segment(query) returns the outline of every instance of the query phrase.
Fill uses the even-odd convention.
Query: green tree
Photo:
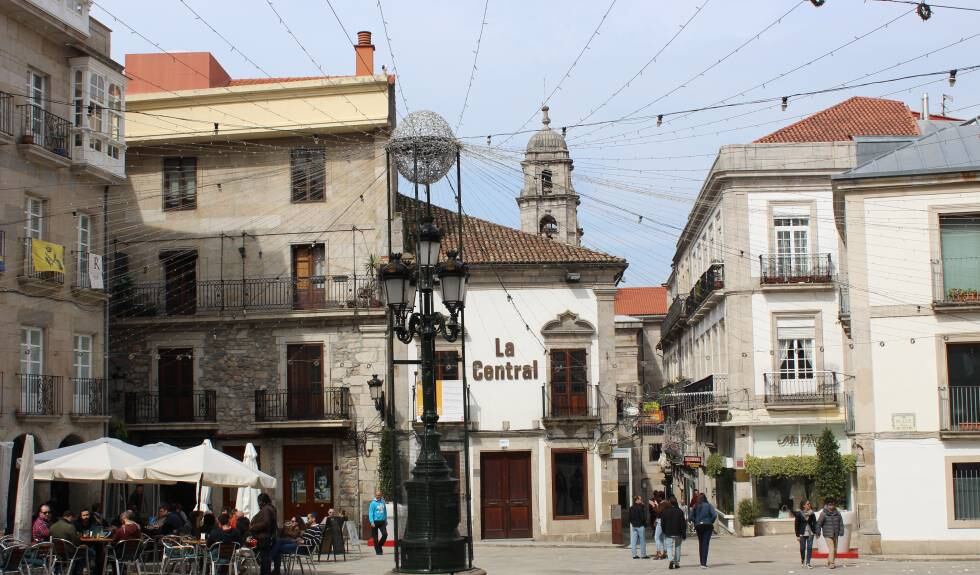
[[[377,489],[381,491],[386,501],[391,501],[393,493],[393,464],[392,459],[394,435],[392,431],[385,426],[382,430],[380,447],[379,452],[378,477],[378,484]]]
[[[816,491],[821,500],[825,502],[830,499],[840,502],[845,501],[847,486],[847,471],[843,460],[838,448],[838,443],[830,429],[825,427],[817,443],[817,467],[814,479]]]

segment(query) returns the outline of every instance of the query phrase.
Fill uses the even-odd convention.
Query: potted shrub
[[[740,526],[740,535],[743,537],[755,537],[755,524],[759,514],[759,507],[757,502],[753,499],[744,499],[738,503],[737,514],[737,519]]]

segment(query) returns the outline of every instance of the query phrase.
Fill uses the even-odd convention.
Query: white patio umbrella
[[[257,500],[260,490],[250,487],[242,487],[237,490],[235,507],[242,512],[245,516],[250,518],[257,514],[259,510]],[[258,454],[253,444],[250,442],[246,445],[244,453],[243,464],[254,470],[258,470],[258,465],[257,460]]]
[[[170,483],[174,482],[199,483],[205,486],[216,487],[253,487],[259,489],[273,489],[276,485],[276,478],[248,467],[240,461],[208,445],[201,445],[126,468],[126,472],[130,479],[149,483]]]
[[[130,481],[125,468],[145,462],[146,458],[136,454],[140,448],[129,446],[134,449],[126,449],[109,442],[102,442],[83,450],[71,452],[64,456],[48,460],[35,467],[33,476],[35,480],[54,481],[104,481],[125,482]]]
[[[13,532],[16,539],[25,542],[31,542],[32,529],[31,518],[33,506],[34,484],[33,474],[34,466],[34,440],[33,435],[28,434],[25,438],[22,455],[20,459],[20,466],[18,480],[18,485]]]
[[[196,505],[194,510],[203,512],[208,510],[211,493],[211,487],[205,486],[199,480],[197,487],[198,496]],[[209,448],[213,447],[209,439],[205,439],[202,444]]]
[[[102,445],[108,445],[121,451],[140,456],[144,460],[151,456],[146,454],[143,448],[133,445],[119,439],[107,437],[102,437],[90,441],[42,452],[35,455],[35,463],[39,465],[43,463],[69,455],[83,451]]]

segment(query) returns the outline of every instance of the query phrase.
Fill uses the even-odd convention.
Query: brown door
[[[322,309],[326,302],[326,288],[323,268],[324,256],[324,246],[320,244],[293,246],[293,253],[294,305],[294,309]]]
[[[193,348],[158,349],[158,397],[159,419],[163,422],[188,422],[194,419]]]
[[[552,350],[551,355],[551,417],[571,417],[588,415],[587,386],[587,373],[586,352],[582,348],[572,350]]]
[[[283,469],[285,484],[283,520],[296,515],[304,516],[314,511],[322,519],[333,505],[333,467],[332,446],[303,446],[283,446]],[[355,515],[354,510],[348,509],[348,515]]]
[[[179,252],[161,252],[161,258],[164,269],[165,279],[165,303],[167,315],[192,315],[196,313],[196,264],[197,256],[196,252],[183,251]]]
[[[481,452],[481,501],[482,535],[484,539],[527,538],[532,537],[531,520],[531,452]]]
[[[287,346],[287,417],[291,420],[318,420],[323,418],[324,408],[323,385],[322,344],[296,344]]]

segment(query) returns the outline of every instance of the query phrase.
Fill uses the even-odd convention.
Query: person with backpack
[[[710,541],[713,534],[714,524],[717,519],[717,512],[713,506],[708,502],[705,495],[702,493],[698,495],[698,500],[691,512],[692,519],[698,539],[700,564],[702,568],[707,568],[707,564]]]

